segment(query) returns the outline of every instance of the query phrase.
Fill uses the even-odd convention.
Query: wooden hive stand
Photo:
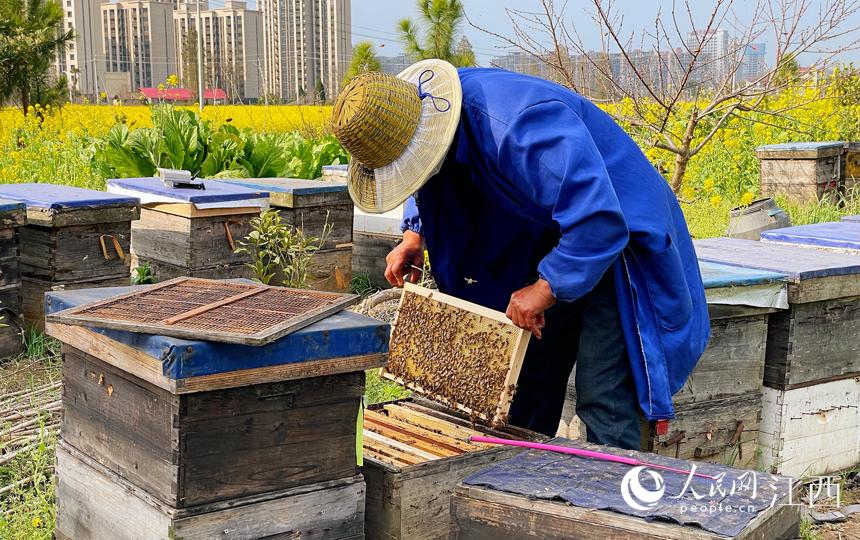
[[[339,312],[260,347],[211,341],[179,338],[48,322],[47,332],[63,343],[64,369],[63,418],[58,455],[57,537],[81,540],[108,538],[206,538],[217,537],[252,538],[274,536],[352,539],[363,537],[365,485],[358,471],[359,422],[366,370],[383,365],[388,342],[387,324],[350,312]],[[50,312],[65,310],[141,288],[101,289],[49,293],[47,306]],[[119,521],[136,525],[113,531]]]
[[[125,285],[129,283],[129,258],[131,222],[140,216],[139,201],[135,198],[68,186],[45,184],[5,184],[0,187],[0,197],[20,202],[26,205],[27,225],[20,228],[20,240],[22,309],[25,322],[38,328],[44,328],[44,310],[45,292],[53,290]]]
[[[322,238],[326,224],[331,228],[326,241],[314,255],[310,270],[311,278],[309,286],[315,289],[331,291],[346,291],[350,289],[353,261],[353,205],[345,182],[326,182],[319,180],[312,180],[288,178],[263,178],[259,179],[231,179],[226,181],[270,193],[270,206],[278,210],[282,218],[288,223],[303,230],[305,236]]]
[[[182,189],[167,187],[158,178],[109,179],[108,190],[113,193],[139,197],[143,205],[140,220],[133,224],[131,247],[134,267],[148,263],[156,280],[161,281],[183,276],[217,279],[251,277],[251,272],[247,265],[251,260],[251,255],[236,253],[237,241],[244,239],[251,230],[250,220],[268,206],[268,193],[225,182],[207,180],[203,182],[205,189]]]
[[[854,382],[860,373],[860,345],[856,339],[860,328],[860,257],[802,247],[726,238],[695,241],[699,259],[733,266],[781,273],[787,276],[788,309],[769,314],[763,387],[763,405],[759,441],[763,454],[763,465],[776,472],[795,476],[825,474],[860,464],[856,441],[860,435],[860,421],[855,408],[840,406],[844,399],[857,401],[858,391]],[[796,418],[790,416],[801,411],[803,416]],[[819,396],[820,400],[809,401],[811,396]]]

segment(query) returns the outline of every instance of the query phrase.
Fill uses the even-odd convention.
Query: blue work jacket
[[[403,227],[424,235],[434,276],[441,291],[504,312],[512,293],[543,276],[558,301],[575,301],[591,291],[607,270],[614,273],[620,315],[641,407],[650,420],[673,418],[672,395],[682,387],[706,347],[710,328],[704,289],[692,242],[680,206],[664,178],[655,170],[633,140],[606,114],[582,96],[551,82],[498,69],[467,68],[459,70],[463,93],[461,118],[455,139],[440,170],[406,204]]]

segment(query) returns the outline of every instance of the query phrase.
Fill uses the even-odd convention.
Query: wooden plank
[[[45,329],[46,333],[67,345],[101,360],[129,374],[153,385],[171,392],[175,392],[175,383],[163,375],[162,362],[139,350],[103,335],[83,327],[48,322]]]
[[[136,205],[132,206],[124,204],[117,206],[105,206],[97,205],[89,207],[46,208],[27,205],[27,226],[32,225],[48,227],[64,227],[133,221],[140,218],[140,207]]]
[[[203,218],[250,214],[258,215],[263,209],[251,206],[245,207],[215,208],[198,209],[193,203],[151,203],[143,205],[143,210],[150,210],[167,214],[188,218]]]
[[[88,303],[50,314],[47,319],[51,322],[110,329],[149,334],[164,335],[193,340],[207,339],[206,340],[257,346],[265,345],[293,332],[338,312],[360,300],[359,295],[331,293],[333,299],[330,303],[309,310],[296,317],[287,318],[284,322],[276,324],[252,334],[246,334],[208,329],[204,331],[193,328],[185,328],[156,323],[140,323],[88,315],[83,312],[105,305],[114,303],[130,297],[148,294],[154,290],[177,285],[187,281],[195,281],[190,278],[178,278],[166,282]],[[278,288],[260,284],[248,284],[244,286],[262,289],[277,289],[292,292],[296,294],[308,294],[306,290]]]
[[[107,276],[129,273],[127,256],[130,246],[130,222],[120,222],[55,228],[28,226],[21,228],[20,233],[22,271],[25,276],[52,281],[74,281],[92,279],[102,279]]]
[[[387,428],[400,433],[404,435],[414,437],[442,448],[457,453],[468,451],[480,450],[479,446],[453,438],[438,434],[424,428],[390,418],[385,415],[369,409],[365,411],[365,425],[371,427],[378,426]]]
[[[258,295],[266,290],[262,288],[245,291],[218,301],[209,303],[160,321],[161,324],[172,325],[217,308],[234,303],[245,298]]]
[[[57,537],[79,540],[100,540],[106,538],[121,540],[136,540],[140,538],[165,540],[211,538],[307,538],[317,540],[342,540],[363,538],[365,486],[360,476],[351,477],[214,504],[179,510],[164,505],[137,487],[93,462],[79,452],[60,443],[57,450],[58,468],[58,500]]]
[[[132,252],[130,259],[132,269],[145,264],[149,265],[151,273],[157,282],[167,281],[180,277],[188,277],[208,279],[250,279],[254,278],[253,271],[244,263],[218,265],[202,268],[189,268],[174,265],[164,262],[139,256]]]
[[[406,453],[415,455],[427,460],[433,460],[440,457],[444,457],[435,452],[431,452],[410,443],[401,441],[376,432],[369,429],[365,428],[363,433],[363,437],[380,445],[385,445]],[[453,456],[453,453],[448,454]]]
[[[569,539],[611,538],[621,540],[637,540],[644,538],[671,540],[715,540],[727,538],[699,529],[656,520],[650,521],[609,511],[585,509],[552,501],[536,500],[478,487],[459,485],[451,503],[457,529],[454,538],[481,540],[496,540],[520,538]],[[799,531],[800,507],[779,504],[765,511],[752,521],[747,530],[735,538],[742,539],[778,540],[794,538]]]
[[[365,419],[364,429],[387,438],[434,455],[438,457],[447,457],[457,455],[463,452],[458,449],[452,450],[436,443],[425,439],[417,435],[402,431],[371,420]]]
[[[763,401],[762,420],[759,441],[763,451],[763,464],[768,470],[797,477],[806,476],[825,475],[860,464],[860,385],[860,378],[853,377],[792,390],[763,389]]]
[[[394,322],[389,355],[389,366],[382,372],[382,376],[391,379],[419,393],[495,425],[505,425],[528,342],[530,333],[517,327],[502,313],[406,282],[396,318]],[[419,331],[419,326],[434,328],[433,332]],[[483,373],[479,381],[473,375],[478,372]]]
[[[369,456],[397,467],[402,467],[422,463],[427,459],[412,453],[409,453],[389,445],[382,441],[374,439],[363,440],[363,450],[372,452]]]
[[[468,442],[470,437],[486,435],[478,430],[463,427],[421,412],[416,410],[411,409],[398,404],[387,404],[382,406],[389,417],[442,434],[455,439]]]

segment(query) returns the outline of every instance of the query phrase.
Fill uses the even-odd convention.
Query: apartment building
[[[352,53],[351,38],[351,6],[349,0],[259,0],[259,7],[263,14],[264,71],[264,87],[267,94],[286,100],[313,99],[318,83],[322,82],[326,97],[332,97],[338,93]]]
[[[249,10],[245,1],[226,0],[223,7],[211,9],[205,1],[201,6],[200,20],[202,24],[204,83],[207,88],[223,88],[229,96],[244,100],[254,100],[261,96],[261,83],[263,71],[263,19],[261,11]],[[182,1],[174,13],[174,31],[180,77],[186,87],[190,78],[183,72],[190,64],[183,61],[183,45],[190,30],[198,28],[196,4]],[[196,47],[192,53],[196,56]]]
[[[147,0],[123,0],[116,3],[101,3],[101,16],[104,45],[105,71],[110,72],[126,72],[130,74],[131,89],[156,86],[166,81],[168,76],[177,72],[177,61],[173,14],[174,8],[172,3]]]
[[[104,89],[101,79],[104,72],[103,45],[100,18],[100,0],[59,0],[64,12],[63,29],[74,31],[75,36],[71,43],[63,50],[59,51],[55,63],[56,75],[66,75],[71,90],[85,97],[93,98]]]

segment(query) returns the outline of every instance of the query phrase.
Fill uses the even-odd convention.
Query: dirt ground
[[[832,540],[860,540],[860,513],[856,513],[849,517],[845,522],[835,523],[815,524],[811,528],[809,539]],[[860,503],[860,475],[856,475],[852,480],[847,481],[841,495],[841,507]],[[822,504],[816,504],[815,511],[820,512],[824,512],[835,509],[835,507]]]

